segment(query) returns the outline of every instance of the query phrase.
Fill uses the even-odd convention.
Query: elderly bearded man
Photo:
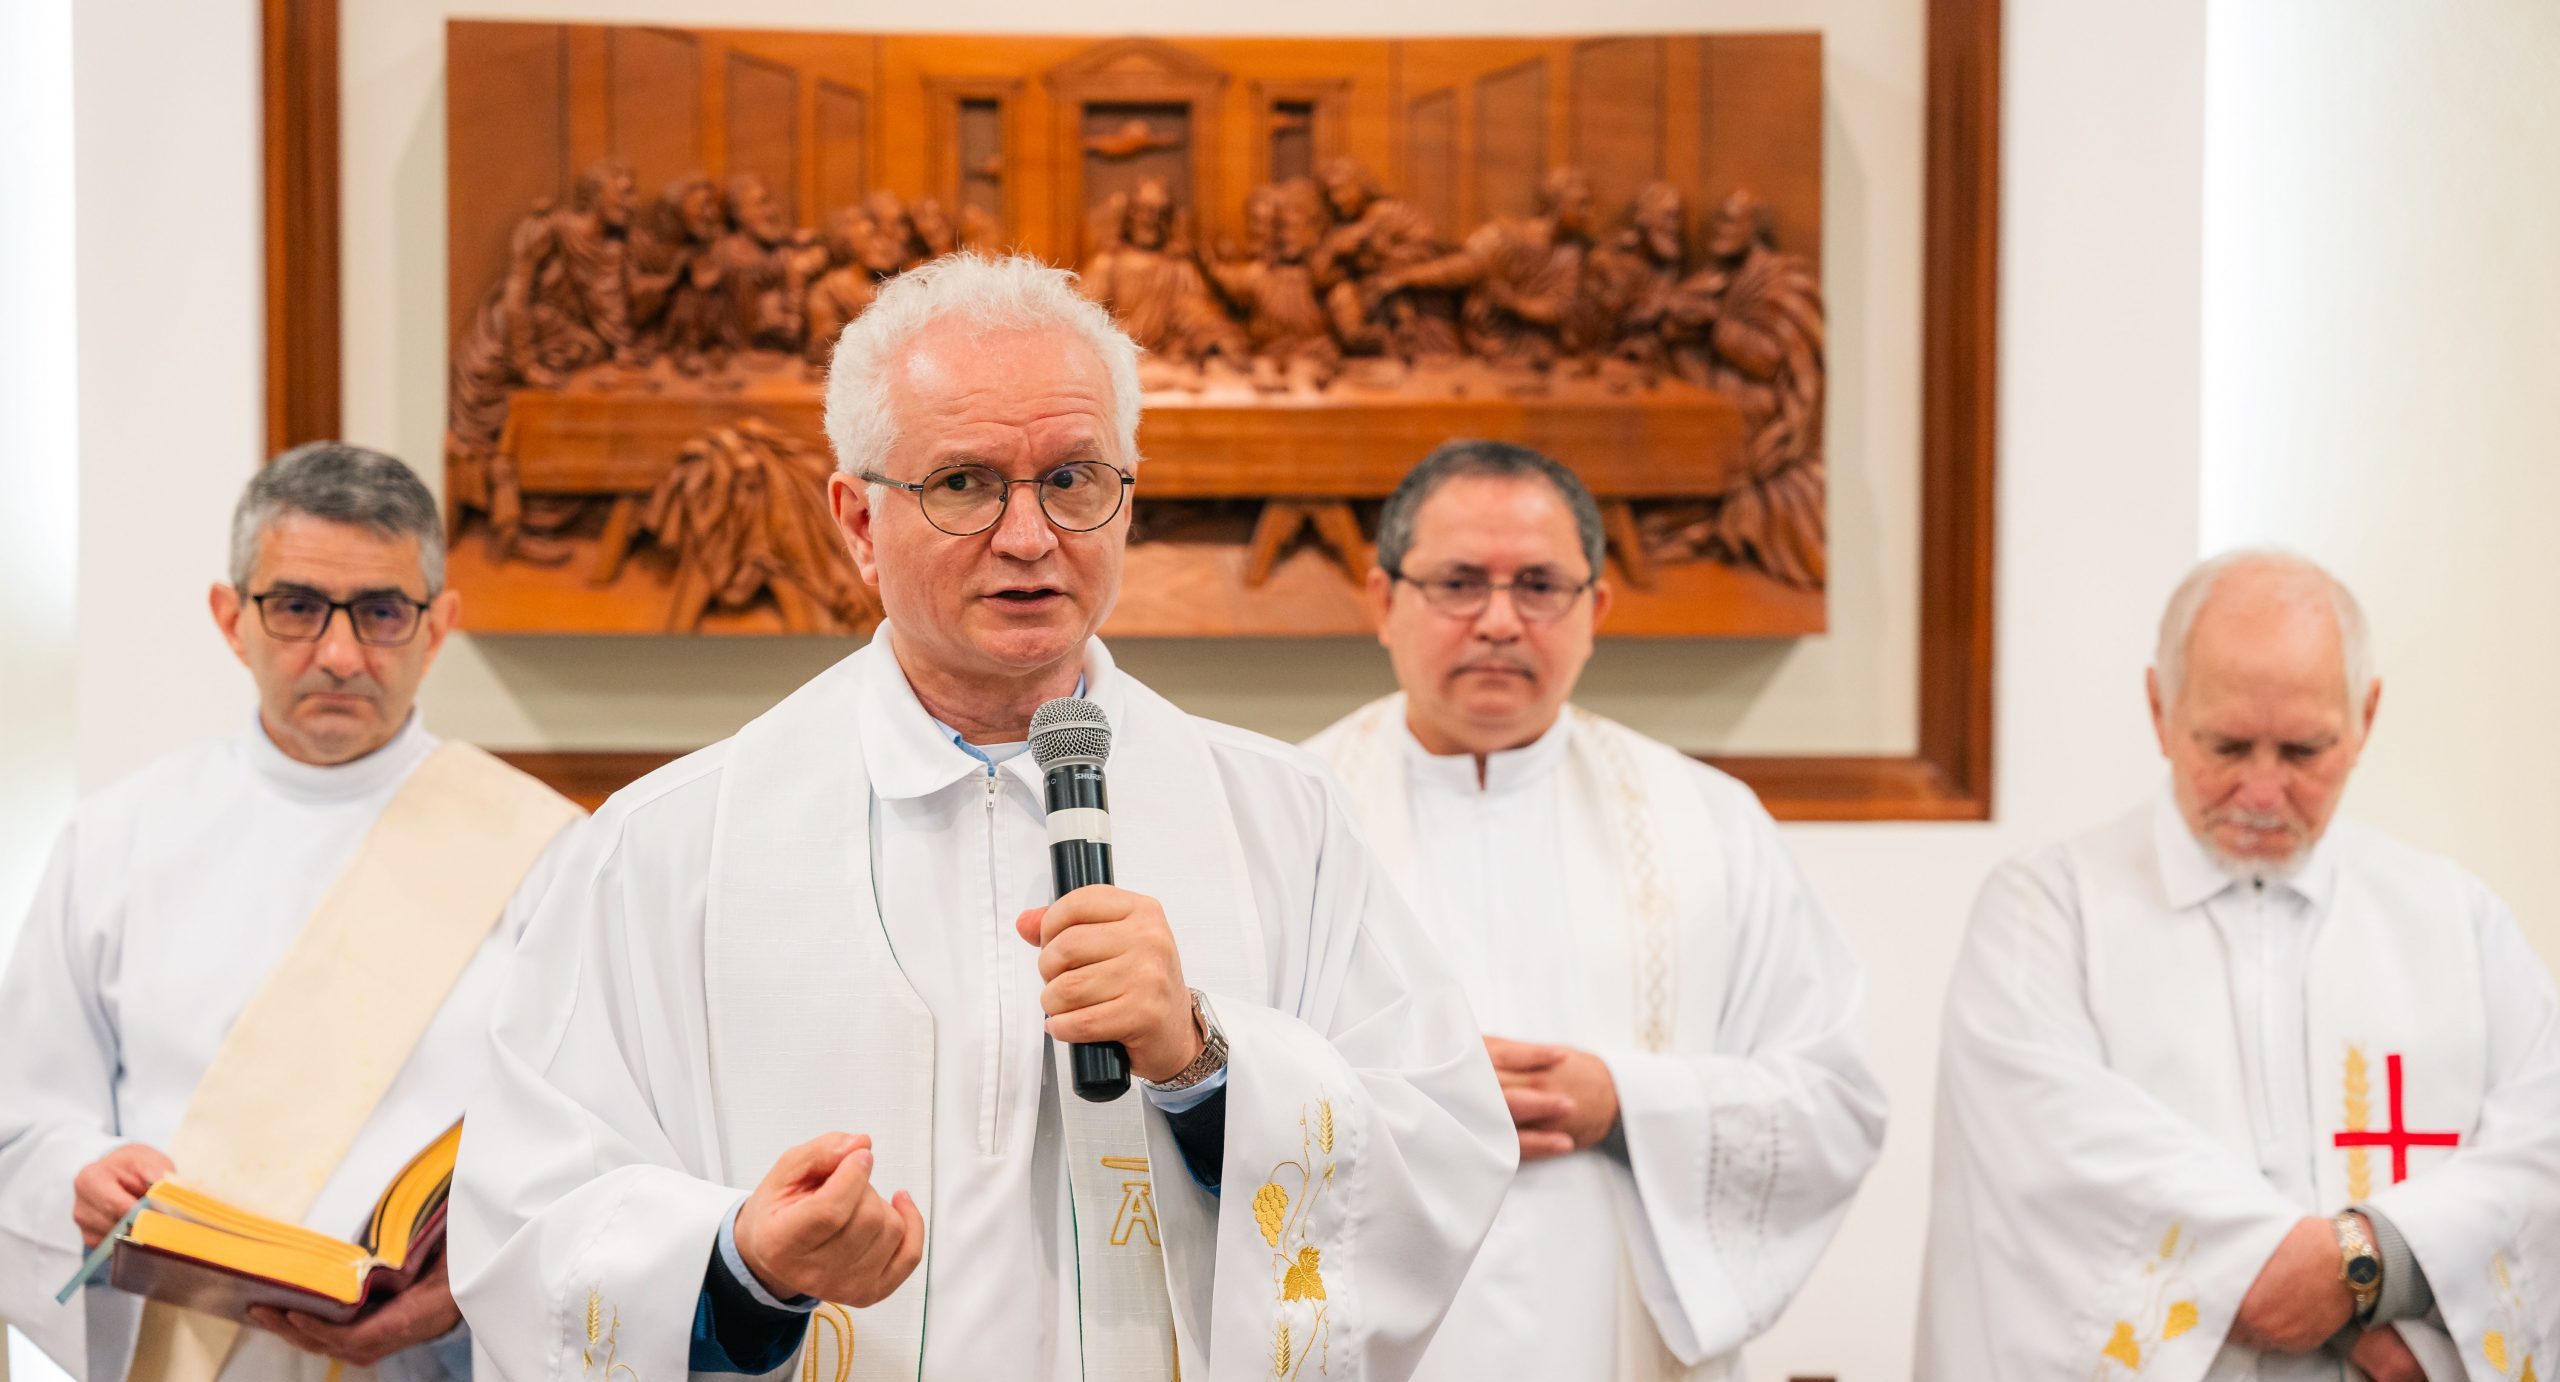
[[[1119,592],[1138,410],[1135,346],[1059,270],[961,253],[892,280],[837,344],[829,385],[833,513],[889,619],[866,646],[727,741],[658,771],[609,802],[530,928],[456,1190],[456,1277],[484,1359],[509,1378],[771,1371],[839,1378],[1164,1378],[1193,1377],[1401,1378],[1412,1368],[1493,1214],[1514,1161],[1498,1086],[1446,967],[1361,844],[1321,768],[1295,749],[1188,717],[1120,670],[1093,636]],[[1083,887],[1052,903],[1041,774],[1023,748],[1035,708],[1081,689],[1113,726],[1108,782],[1119,887]],[[1119,1041],[1145,1090],[1091,1104],[1063,1088],[1051,1043]]]
[[[2380,703],[2363,617],[2349,591],[2300,557],[2246,551],[2202,564],[2170,598],[2147,688],[2169,787],[2116,822],[2005,865],[1983,887],[1945,1008],[1934,1191],[1919,1348],[1922,1377],[1973,1379],[2516,1379],[2560,1374],[2560,1001],[2506,907],[2460,866],[2333,817]]]
[[[1357,712],[1309,744],[1342,773],[1368,836],[1458,969],[1510,1101],[1523,1167],[1420,1375],[1436,1378],[1604,1379],[1734,1375],[1741,1346],[1772,1323],[1810,1272],[1881,1144],[1885,1101],[1859,1055],[1859,968],[1781,846],[1772,821],[1746,787],[1683,754],[1567,703],[1610,601],[1598,506],[1572,472],[1537,452],[1497,442],[1454,442],[1418,463],[1386,504],[1368,595],[1403,692]]]
[[[258,686],[258,713],[232,738],[167,757],[83,803],[62,837],[0,992],[0,1311],[76,1374],[96,1382],[319,1379],[352,1362],[394,1378],[468,1377],[469,1352],[440,1260],[418,1283],[347,1326],[259,1309],[253,1331],[95,1285],[62,1306],[53,1295],[150,1185],[169,1175],[249,1209],[352,1240],[395,1173],[462,1115],[522,912],[509,895],[535,896],[575,806],[483,753],[430,735],[413,707],[421,682],[457,619],[459,596],[443,589],[442,525],[431,492],[396,458],[351,446],[321,442],[281,455],[250,482],[233,518],[230,581],[211,589],[213,619]]]

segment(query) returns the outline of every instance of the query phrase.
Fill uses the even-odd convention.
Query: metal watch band
[[[2379,1300],[2382,1287],[2382,1262],[2377,1246],[2351,1213],[2340,1213],[2331,1222],[2341,1250],[2340,1279],[2349,1289],[2356,1302],[2357,1319],[2361,1320],[2370,1316]],[[2353,1269],[2360,1263],[2371,1264],[2371,1277],[2360,1284]]]
[[[1191,993],[1193,1014],[1203,1034],[1202,1050],[1189,1065],[1165,1082],[1143,1081],[1149,1088],[1161,1093],[1177,1093],[1197,1085],[1225,1066],[1228,1058],[1228,1046],[1222,1030],[1216,1022],[1201,991],[1193,987]]]

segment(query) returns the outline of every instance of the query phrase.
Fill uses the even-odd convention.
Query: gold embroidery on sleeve
[[[2132,1317],[2115,1320],[2092,1377],[2098,1382],[2138,1375],[2156,1355],[2159,1346],[2195,1330],[2200,1322],[2198,1306],[2187,1290],[2182,1271],[2186,1256],[2182,1224],[2172,1224],[2164,1234],[2155,1255],[2140,1270],[2141,1305]]]
[[[614,1382],[617,1376],[638,1382],[638,1374],[631,1365],[617,1361],[619,1317],[618,1307],[613,1308],[608,1323],[600,1292],[591,1290],[585,1312],[586,1345],[582,1353],[582,1376],[595,1376],[600,1368],[604,1382]]]
[[[2494,1256],[2491,1265],[2491,1297],[2488,1327],[2481,1344],[2483,1356],[2497,1375],[2518,1382],[2538,1382],[2537,1359],[2524,1300],[2516,1287],[2504,1253]]]
[[[1278,1163],[1255,1194],[1252,1205],[1256,1226],[1273,1251],[1277,1318],[1275,1327],[1272,1376],[1290,1380],[1302,1374],[1310,1358],[1318,1359],[1318,1372],[1329,1372],[1330,1300],[1321,1271],[1322,1249],[1312,1241],[1312,1212],[1329,1191],[1334,1175],[1335,1117],[1329,1100],[1321,1100],[1312,1115],[1301,1112],[1302,1156]],[[1312,1304],[1302,1327],[1294,1324],[1288,1305],[1302,1301]],[[1298,1193],[1293,1197],[1283,1179],[1295,1179]]]
[[[2110,1341],[2102,1352],[2104,1357],[2120,1363],[2126,1370],[2138,1372],[2142,1364],[2143,1356],[2130,1322],[2120,1320],[2115,1323]]]

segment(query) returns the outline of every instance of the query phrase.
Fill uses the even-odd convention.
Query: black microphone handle
[[[1107,1103],[1126,1095],[1131,1080],[1126,1048],[1118,1042],[1072,1043],[1069,1069],[1076,1094],[1088,1102]],[[1086,839],[1055,840],[1049,846],[1056,897],[1084,886],[1114,882],[1111,847],[1107,842]],[[1047,807],[1053,811],[1073,806],[1107,811],[1100,769],[1085,764],[1052,769],[1047,778]]]

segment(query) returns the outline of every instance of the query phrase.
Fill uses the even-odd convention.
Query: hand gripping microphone
[[[1081,698],[1061,697],[1042,704],[1032,717],[1029,736],[1031,751],[1045,776],[1044,796],[1055,894],[1061,896],[1085,885],[1113,883],[1112,847],[1103,766],[1111,747],[1111,730],[1100,707]],[[1074,1092],[1089,1102],[1111,1102],[1125,1094],[1131,1081],[1127,1054],[1120,1042],[1074,1043],[1069,1056]]]

